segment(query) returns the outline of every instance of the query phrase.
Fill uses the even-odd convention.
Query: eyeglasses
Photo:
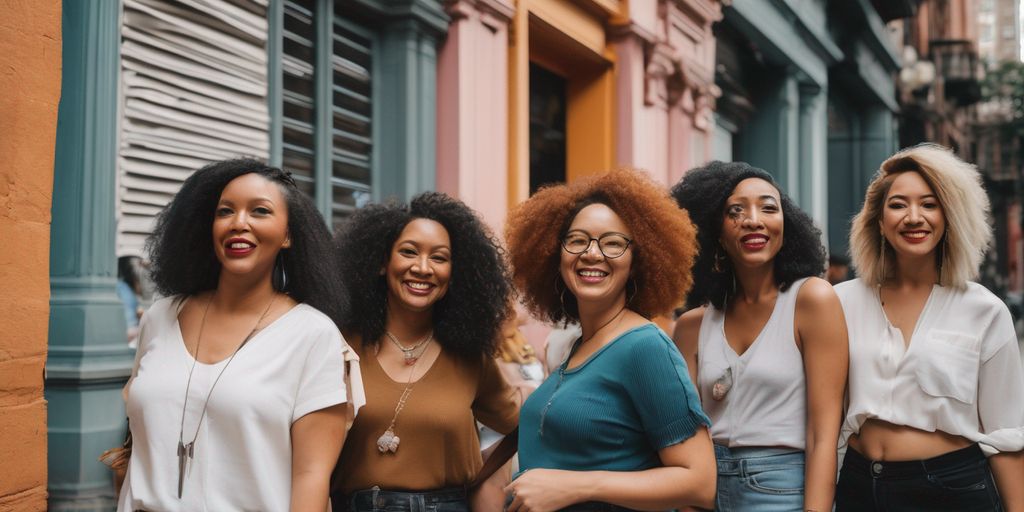
[[[592,242],[597,242],[598,249],[605,258],[613,259],[622,256],[633,241],[618,233],[607,233],[597,238],[592,238],[580,232],[573,232],[564,236],[561,243],[564,250],[572,254],[582,254],[586,252],[590,249]]]

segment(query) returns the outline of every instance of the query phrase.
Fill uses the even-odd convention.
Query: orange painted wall
[[[3,291],[0,297],[0,416],[0,478],[0,511],[46,511],[47,455],[46,403],[43,396],[43,374],[46,355],[49,306],[49,243],[55,136],[61,74],[61,6],[60,1],[0,0],[0,92],[0,182],[0,281]]]

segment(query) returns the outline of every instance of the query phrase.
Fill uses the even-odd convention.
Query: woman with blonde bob
[[[993,234],[987,222],[989,204],[977,170],[940,146],[925,144],[902,150],[885,161],[868,188],[864,206],[853,222],[850,241],[853,262],[860,278],[836,286],[846,316],[850,347],[849,402],[840,440],[849,441],[837,486],[837,511],[974,510],[1024,510],[1024,373],[1010,313],[1001,300],[973,280]]]

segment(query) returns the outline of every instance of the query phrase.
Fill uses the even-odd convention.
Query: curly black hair
[[[314,307],[327,315],[339,326],[343,324],[348,312],[347,295],[337,273],[336,263],[332,253],[331,236],[324,220],[310,199],[299,190],[288,173],[254,159],[232,159],[209,164],[192,174],[157,218],[156,226],[146,245],[152,264],[151,276],[158,291],[165,296],[180,295],[190,296],[217,288],[221,266],[214,252],[212,230],[216,207],[224,188],[234,179],[245,174],[255,173],[278,185],[287,203],[289,236],[292,242],[290,248],[281,250],[280,256],[287,279],[283,287],[275,281],[275,288],[296,300]]]
[[[783,292],[795,281],[801,278],[822,275],[826,265],[826,252],[821,240],[821,233],[807,214],[803,211],[781,190],[768,172],[743,162],[729,162],[713,161],[704,166],[688,171],[672,189],[671,193],[681,207],[687,210],[698,229],[698,242],[701,249],[693,269],[694,285],[687,299],[687,309],[709,304],[723,310],[727,302],[734,294],[732,264],[720,272],[713,272],[715,249],[719,244],[726,200],[741,181],[750,178],[759,178],[771,184],[779,191],[784,221],[782,247],[773,262],[774,280]]]
[[[353,314],[343,329],[360,334],[364,344],[374,344],[384,335],[387,312],[387,279],[379,272],[389,261],[394,244],[405,226],[414,219],[430,219],[443,225],[451,239],[452,273],[447,292],[433,307],[434,336],[444,349],[459,357],[473,359],[494,354],[502,323],[508,314],[512,287],[501,247],[489,229],[467,205],[443,193],[425,192],[413,198],[409,204],[394,202],[367,205],[354,213],[339,229],[335,238],[336,257],[339,263],[342,278],[349,288]]]

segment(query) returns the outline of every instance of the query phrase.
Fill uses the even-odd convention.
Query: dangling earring
[[[716,273],[723,273],[725,268],[725,261],[726,257],[720,253],[720,247],[716,246],[715,251],[713,257],[713,264],[712,271]]]
[[[885,257],[884,259],[886,240],[884,234],[880,232],[880,245],[879,266],[881,273],[879,285],[884,282],[886,276]]]
[[[284,255],[284,249],[278,252],[272,274],[272,284],[275,290],[281,292],[285,292],[288,282],[285,268]]]
[[[941,240],[941,244],[939,249],[938,268],[938,280],[940,285],[944,284],[943,283],[943,273],[944,261],[947,254],[947,233],[944,233]]]

